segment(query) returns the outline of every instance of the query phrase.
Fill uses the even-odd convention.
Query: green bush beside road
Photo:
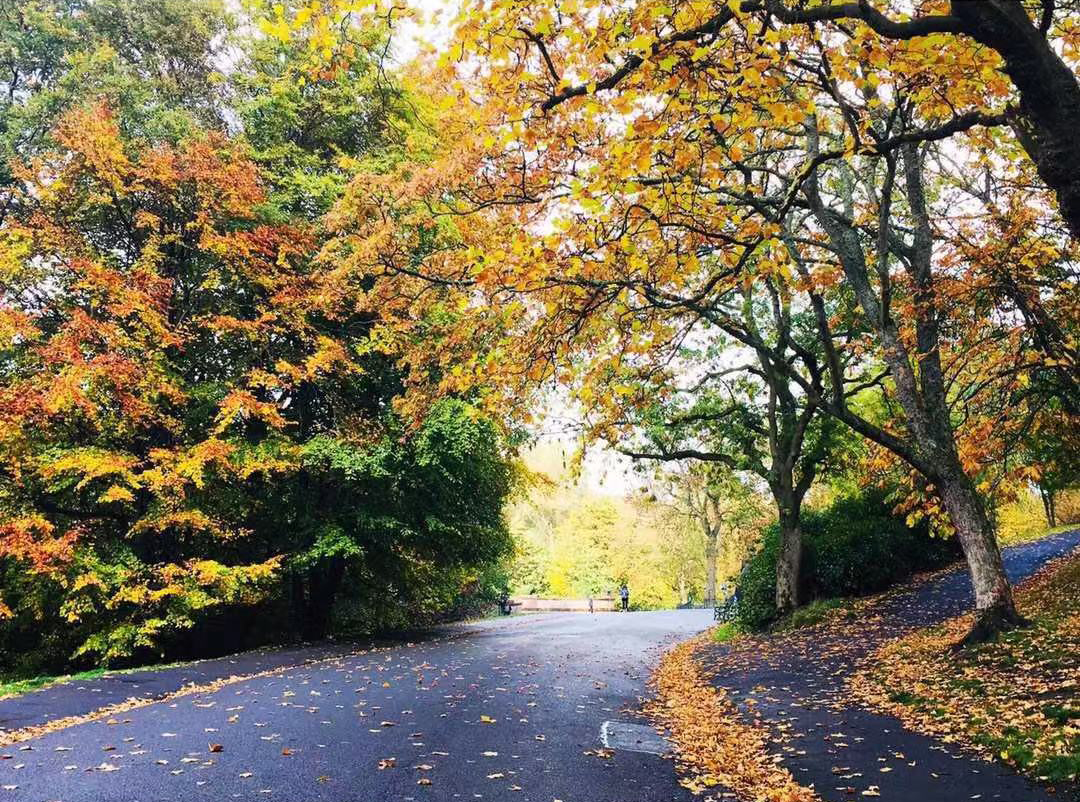
[[[826,509],[804,513],[802,520],[803,544],[801,591],[804,603],[815,600],[864,595],[880,591],[918,572],[940,567],[960,556],[955,540],[932,536],[925,525],[910,526],[892,512],[890,503],[879,492],[837,500]],[[739,579],[738,625],[745,630],[762,630],[777,620],[775,602],[775,575],[779,533],[777,524],[766,528],[760,548],[748,560]]]

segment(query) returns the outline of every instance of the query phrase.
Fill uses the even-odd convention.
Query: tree
[[[406,140],[424,138],[407,92],[385,72],[382,60],[389,41],[383,26],[343,26],[338,32],[337,48],[331,63],[312,70],[306,55],[320,40],[317,26],[299,28],[284,40],[274,35],[251,34],[233,55],[239,61],[229,78],[241,130],[263,175],[272,188],[267,212],[274,220],[305,219],[317,224],[340,198],[357,164],[384,170],[404,155]],[[260,15],[255,19],[266,24],[268,18]]]
[[[190,502],[210,474],[241,476],[280,469],[280,443],[257,441],[286,425],[275,404],[242,380],[254,366],[240,359],[230,366],[222,341],[244,324],[236,309],[209,301],[224,283],[247,289],[255,300],[296,281],[288,266],[291,232],[246,226],[261,195],[253,166],[230,143],[211,135],[179,144],[126,148],[112,112],[102,105],[68,115],[53,136],[64,150],[35,162],[25,172],[19,220],[5,225],[5,320],[12,322],[3,344],[3,387],[0,399],[7,501],[0,554],[26,559],[18,544],[30,527],[36,529],[47,552],[56,535],[65,544],[75,584],[64,605],[68,620],[78,621],[96,607],[142,610],[83,644],[109,657],[152,641],[160,629],[186,625],[189,613],[270,574],[278,561],[273,557],[247,562],[199,560],[198,542],[243,538],[242,529]],[[143,547],[124,546],[120,563],[108,570],[98,556],[75,549],[76,543],[134,542]],[[177,364],[181,354],[200,356],[186,364]]]
[[[905,194],[914,234],[910,242],[878,254],[880,259],[897,258],[906,271],[912,294],[909,314],[915,340],[903,335],[897,316],[889,306],[893,298],[888,273],[880,270],[881,282],[876,288],[862,235],[841,211],[823,201],[816,174],[804,186],[815,220],[826,233],[830,249],[836,254],[864,316],[879,340],[911,440],[904,442],[880,427],[874,428],[845,411],[845,404],[834,401],[836,412],[872,439],[902,457],[933,484],[958,535],[972,573],[979,619],[973,638],[980,639],[989,633],[1020,624],[986,507],[960,457],[951,418],[946,375],[942,362],[941,317],[945,311],[934,276],[933,231],[927,205],[922,153],[912,144],[904,146],[901,156]],[[824,313],[818,315],[823,342],[833,342]],[[889,207],[893,190],[888,176],[880,208]],[[880,237],[894,236],[886,227],[898,225],[882,214]],[[834,393],[845,381],[835,366],[830,370]],[[810,134],[812,143],[817,134],[816,129]]]
[[[698,530],[704,542],[705,568],[704,601],[706,606],[714,606],[717,601],[718,560],[722,550],[742,554],[748,544],[749,536],[761,515],[756,495],[735,473],[709,462],[689,461],[660,473],[659,479],[672,511]]]
[[[596,85],[618,90],[609,113],[569,86],[533,102],[549,110],[582,96],[560,121],[534,120],[531,151],[544,151],[518,173],[537,176],[538,193],[549,186],[559,158],[535,143],[557,131],[579,150],[598,135],[593,121],[608,114],[633,114],[621,146],[604,145],[611,157],[590,149],[592,183],[582,188],[581,196],[601,199],[604,219],[629,223],[639,256],[648,248],[652,265],[671,258],[673,248],[666,242],[655,247],[641,234],[655,225],[669,240],[676,231],[685,234],[684,255],[703,248],[693,238],[725,247],[732,255],[709,282],[700,279],[688,290],[666,289],[668,305],[701,298],[706,289],[745,269],[760,248],[779,232],[790,248],[793,240],[814,242],[823,231],[854,295],[862,330],[876,338],[912,440],[853,414],[845,400],[850,378],[839,361],[822,288],[830,281],[828,270],[800,272],[815,305],[832,393],[818,393],[814,367],[803,381],[809,399],[827,398],[827,410],[911,463],[935,488],[963,542],[975,583],[979,623],[972,637],[981,637],[1018,622],[986,510],[957,450],[939,347],[946,280],[935,277],[932,230],[919,141],[937,138],[926,133],[935,126],[950,134],[955,126],[921,119],[932,107],[907,100],[920,97],[918,83],[895,78],[896,103],[890,112],[875,77],[860,65],[875,62],[874,43],[857,32],[850,38],[797,40],[771,31],[767,22],[746,22],[746,36],[717,37],[715,29],[672,41],[662,55],[651,32],[626,41],[626,47],[660,58],[646,69],[641,57],[631,70],[616,70]],[[516,31],[505,44],[517,54],[536,49],[534,81],[508,67],[503,77],[520,99],[537,98],[538,88],[553,74],[547,37],[530,36],[542,14],[531,20],[515,9]],[[769,156],[799,143],[789,135],[803,127],[811,131],[801,169],[784,182],[785,161]],[[903,285],[917,325],[902,333],[889,309]],[[892,227],[892,197],[897,183],[902,185],[911,218],[904,233]],[[558,57],[569,61],[587,54],[585,40],[570,34]],[[867,170],[847,169],[852,137],[855,149],[869,154]],[[988,87],[967,83],[954,88],[957,96],[984,97]],[[732,80],[727,72],[755,51],[763,57]],[[899,286],[891,276],[890,260],[896,258],[908,272],[908,281]],[[900,48],[901,60],[926,59],[924,47]],[[828,175],[835,204],[822,201],[819,175]],[[761,339],[746,327],[736,335],[749,346],[762,347]],[[833,132],[826,145],[818,145],[820,120]],[[769,175],[780,178],[781,192],[768,198]],[[757,175],[746,156],[752,153],[767,160]],[[865,186],[875,193],[860,206],[854,194]],[[671,99],[669,104],[634,106],[658,95]],[[687,284],[692,272],[670,278],[674,288]],[[644,9],[634,9],[631,24],[645,25]],[[804,199],[812,218],[793,215]],[[614,280],[641,286],[641,280],[621,274]],[[814,105],[837,109],[836,115],[813,112]],[[761,136],[751,132],[767,124],[767,116],[775,123]],[[479,25],[489,33],[502,23],[485,21]],[[688,146],[671,145],[674,130]],[[695,269],[688,255],[675,263]],[[872,172],[874,160],[885,165],[884,172]],[[582,241],[585,235],[574,230],[570,241]],[[879,264],[871,269],[870,248]],[[788,70],[801,78],[793,85]]]
[[[969,93],[962,103],[951,105],[948,117],[927,128],[907,133],[909,141],[933,141],[976,126],[1009,126],[1055,196],[1074,238],[1080,237],[1080,149],[1072,133],[1080,123],[1080,87],[1075,70],[1062,56],[1076,60],[1076,20],[1054,0],[949,0],[948,4],[926,0],[911,5],[890,0],[883,12],[867,1],[807,3],[803,0],[741,0],[719,8],[673,8],[642,1],[627,9],[599,2],[549,9],[518,4],[466,11],[467,38],[493,34],[510,41],[484,47],[499,58],[506,47],[536,48],[540,62],[531,82],[539,106],[547,112],[568,101],[623,87],[637,72],[649,72],[648,64],[681,61],[690,49],[696,54],[689,69],[705,72],[712,66],[705,54],[736,27],[779,30],[780,38],[808,36],[830,44],[850,38],[865,45],[865,64],[875,72],[899,76],[908,65],[880,58],[894,42],[910,45],[909,53],[946,49],[948,58],[938,60],[954,68],[967,63],[991,69],[1001,66],[1017,96],[1013,105],[985,74],[984,92],[970,93],[972,83],[960,91]],[[756,70],[775,57],[772,41],[763,40],[760,47],[751,42],[732,65]],[[935,76],[934,95],[925,94],[929,107],[956,91],[951,70]],[[556,36],[575,29],[590,32],[567,35],[559,44],[570,52],[555,54],[587,71],[561,72],[551,54]],[[988,108],[989,102],[1006,99],[1003,110]]]
[[[371,337],[380,316],[366,297],[371,287],[343,281],[332,262],[320,262],[321,216],[342,186],[342,159],[385,168],[395,160],[394,112],[384,109],[370,68],[358,52],[354,68],[319,72],[307,85],[268,69],[284,59],[266,42],[249,43],[258,57],[233,61],[235,95],[200,71],[217,62],[216,35],[228,26],[207,23],[166,44],[147,5],[101,2],[84,16],[72,5],[25,18],[69,44],[67,28],[45,25],[53,18],[78,27],[91,19],[117,37],[105,70],[86,81],[86,56],[67,51],[8,111],[9,127],[32,110],[45,125],[58,113],[58,125],[19,146],[0,242],[0,588],[10,621],[0,628],[6,661],[50,639],[61,646],[40,658],[61,667],[76,653],[108,662],[152,649],[200,652],[214,620],[251,623],[252,641],[291,635],[324,636],[336,615],[365,630],[423,620],[451,607],[464,590],[487,593],[511,544],[500,511],[512,478],[504,436],[464,397],[445,399],[419,419],[397,415],[392,407],[403,386],[393,349]],[[167,4],[167,15],[216,9],[215,4]],[[320,120],[299,135],[272,119]],[[345,142],[340,132],[356,123],[368,128]],[[224,131],[224,120],[242,124],[241,136]]]
[[[0,140],[0,209],[5,215],[18,198],[18,178],[11,169],[55,145],[50,136],[61,116],[89,100],[107,101],[127,137],[180,137],[204,126],[214,128],[222,124],[221,83],[216,77],[234,24],[220,0],[166,0],[157,4],[135,0],[36,0],[24,4],[6,3],[0,9],[0,37],[5,43],[0,91]]]
[[[1075,431],[1059,409],[1050,406],[1040,418],[1035,428],[1023,443],[1024,460],[1035,468],[1036,475],[1035,484],[1042,502],[1048,526],[1052,528],[1058,526],[1057,499],[1061,492],[1080,484],[1080,452],[1077,447]]]
[[[484,376],[502,385],[499,400],[511,408],[535,385],[551,378],[586,387],[580,398],[611,422],[624,366],[666,353],[687,330],[685,320],[746,284],[789,280],[814,308],[821,354],[801,353],[793,363],[733,315],[716,323],[746,347],[763,351],[807,400],[909,463],[931,487],[964,545],[973,572],[980,637],[1019,623],[976,478],[982,459],[962,452],[967,432],[987,431],[989,420],[953,416],[991,386],[1020,392],[1043,352],[1065,355],[1063,388],[1076,376],[1068,335],[1031,313],[1014,326],[1003,307],[981,308],[982,279],[953,234],[943,230],[945,191],[978,169],[1030,188],[1032,163],[1012,157],[1056,125],[1049,120],[1041,134],[1019,143],[996,125],[1017,90],[999,71],[998,54],[955,37],[943,43],[922,34],[967,32],[990,41],[990,28],[1008,11],[999,3],[953,3],[955,14],[895,23],[865,3],[786,7],[778,3],[674,7],[645,3],[502,4],[467,8],[437,84],[452,87],[441,122],[455,147],[452,159],[402,170],[392,198],[385,187],[357,181],[346,208],[358,212],[349,247],[381,255],[351,262],[360,275],[390,277],[396,294],[417,298],[426,284],[460,296],[469,321],[440,334],[438,354],[414,352],[410,375],[437,394]],[[927,179],[924,160],[944,138],[961,149],[960,170]],[[889,418],[872,421],[852,409],[860,388],[880,390]],[[955,349],[972,342],[993,357],[978,380]],[[431,232],[440,240],[430,260],[408,260],[415,243]],[[1053,196],[1035,191],[1027,203],[1035,216],[1051,221]],[[451,376],[424,377],[433,363],[459,361]],[[1024,121],[1047,112],[1035,108],[1020,87]],[[1046,178],[1068,215],[1068,187]],[[1030,54],[1042,48],[1043,67],[1061,59],[1029,38]],[[1068,252],[1044,221],[1040,239]],[[954,366],[972,395],[957,393],[950,371]],[[1072,39],[1067,19],[1058,26],[1063,47]],[[410,316],[400,313],[394,327],[407,328]],[[1072,279],[1052,292],[1068,296]],[[1057,23],[1049,6],[1047,32]],[[855,24],[831,26],[842,15]]]
[[[670,404],[647,406],[640,417],[646,446],[623,449],[633,457],[666,460],[694,459],[726,466],[729,470],[750,472],[764,481],[771,494],[777,512],[781,536],[777,562],[776,607],[783,615],[799,605],[802,541],[800,522],[803,502],[812,485],[828,467],[840,445],[835,422],[821,415],[817,406],[791,378],[789,366],[814,349],[812,336],[807,344],[806,323],[792,307],[791,291],[785,282],[769,278],[761,282],[763,298],[756,298],[749,288],[733,295],[690,304],[689,315],[699,314],[713,326],[752,333],[755,345],[744,354],[738,351],[739,342],[723,337],[702,351],[683,346],[678,371],[699,376],[686,391],[674,393]],[[710,504],[707,491],[697,506],[707,518]],[[659,378],[651,367],[643,372],[655,384]],[[640,395],[654,395],[652,387]],[[665,374],[661,381],[673,380]]]

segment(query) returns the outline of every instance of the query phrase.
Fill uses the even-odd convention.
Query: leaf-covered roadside
[[[259,678],[282,675],[310,662],[323,662],[319,660],[312,661],[302,660],[257,671],[223,676],[204,682],[189,682],[170,692],[152,696],[132,696],[122,702],[103,706],[85,713],[54,718],[43,724],[11,730],[0,729],[0,748],[30,740],[49,733],[58,732],[74,726],[107,719],[109,725],[130,723],[130,719],[119,719],[115,717],[144,707],[194,695],[211,693],[225,687]],[[365,649],[358,648],[350,652],[349,656],[361,656],[386,650],[381,648]],[[158,666],[159,671],[182,664],[174,664],[170,666]],[[85,672],[82,676],[105,673],[101,672]]]
[[[668,730],[675,747],[683,785],[696,793],[719,785],[729,789],[739,798],[759,802],[808,802],[820,798],[811,790],[799,785],[768,751],[769,732],[761,723],[743,718],[727,696],[709,683],[702,673],[694,654],[708,636],[700,636],[679,645],[664,656],[654,676],[657,698],[648,705],[647,712],[657,724]]]
[[[1075,781],[1080,773],[1080,551],[1051,562],[1017,589],[1020,611],[1032,621],[1032,627],[1002,636],[999,640],[955,655],[949,648],[971,624],[970,616],[955,617],[942,625],[917,631],[887,643],[870,656],[850,682],[850,688],[865,705],[896,716],[910,729],[977,750],[988,757],[1002,759],[1035,778],[1049,782]]]

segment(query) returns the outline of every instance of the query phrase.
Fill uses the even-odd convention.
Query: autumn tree
[[[1040,415],[1033,428],[1021,444],[1022,454],[1021,458],[1035,469],[1034,482],[1043,505],[1047,526],[1058,527],[1058,498],[1062,492],[1080,485],[1080,451],[1077,447],[1075,431],[1072,427],[1069,418],[1058,408],[1052,405]]]
[[[394,331],[408,331],[426,295],[463,312],[407,360],[413,386],[436,395],[489,378],[501,386],[487,400],[513,409],[535,384],[551,379],[580,387],[579,400],[596,415],[595,437],[618,437],[621,378],[628,370],[660,365],[699,314],[742,286],[787,282],[813,312],[819,353],[796,351],[794,361],[732,314],[717,322],[735,341],[764,353],[807,400],[912,466],[960,536],[973,573],[981,636],[1018,622],[976,478],[988,452],[974,446],[1002,415],[969,417],[956,411],[987,410],[972,399],[1014,392],[1047,366],[1065,388],[1076,376],[1068,331],[1035,309],[1012,317],[1011,310],[1033,299],[1029,280],[1019,294],[998,280],[997,304],[979,306],[991,294],[963,240],[990,223],[986,214],[973,212],[967,232],[948,228],[950,190],[979,172],[1028,189],[1045,180],[1049,190],[1029,192],[1028,208],[1040,220],[1039,241],[1064,254],[1072,247],[1052,232],[1055,199],[1069,218],[1068,180],[1051,173],[1043,146],[1062,130],[1015,69],[1023,49],[1044,67],[1044,89],[1071,69],[1073,19],[1047,4],[1038,30],[1021,4],[952,2],[918,4],[913,19],[895,19],[865,3],[620,4],[568,2],[474,4],[460,15],[457,39],[441,59],[441,127],[454,156],[402,168],[392,188],[361,175],[338,210],[353,226],[339,238],[357,274],[393,278],[383,286],[414,303],[392,311]],[[856,409],[859,390],[879,392],[886,415],[876,420]],[[1071,278],[1056,286],[1041,278],[1034,284],[1053,288],[1049,308],[1066,309]],[[982,381],[962,355],[972,345],[985,360]],[[925,170],[928,154],[943,164],[958,152],[960,169]],[[425,260],[410,259],[418,242],[437,242]],[[1011,21],[1018,38],[1006,46],[997,23]],[[1001,124],[1010,114],[1026,132],[1015,138]],[[1039,257],[1031,261],[1041,276],[1060,259]]]
[[[802,379],[789,361],[777,361],[812,399],[821,399],[828,411],[911,464],[933,485],[964,545],[975,583],[981,635],[1018,622],[986,510],[958,448],[950,405],[955,398],[941,358],[942,320],[959,309],[948,265],[956,254],[938,251],[924,168],[925,144],[972,126],[956,124],[952,109],[1006,98],[1010,90],[982,73],[967,73],[943,90],[930,70],[958,70],[973,57],[960,51],[928,55],[925,43],[903,40],[885,46],[871,27],[822,36],[774,26],[767,17],[741,16],[721,30],[695,10],[642,7],[597,18],[595,39],[575,33],[573,12],[516,9],[504,18],[466,21],[467,32],[500,33],[499,48],[471,39],[495,63],[518,104],[550,112],[507,127],[506,139],[529,150],[506,161],[508,188],[536,175],[536,195],[556,198],[551,181],[585,163],[591,181],[569,186],[619,233],[633,232],[636,259],[652,266],[678,265],[660,296],[670,307],[699,302],[735,276],[753,276],[753,255],[772,252],[770,241],[784,243],[814,307],[825,357],[821,374],[808,358]],[[839,266],[862,330],[875,343],[907,430],[899,438],[893,424],[877,425],[850,411],[846,387],[874,380],[872,362],[851,373],[843,367],[825,290],[836,282],[828,264]],[[590,58],[605,35],[628,55],[589,85],[562,81],[564,65],[591,73]],[[626,261],[606,257],[603,281],[648,296],[655,279]],[[600,254],[612,237],[596,236],[592,220],[569,235],[575,246],[587,239]],[[823,234],[829,255],[799,262]],[[750,347],[766,345],[746,327],[734,334]],[[726,251],[701,275],[701,252]],[[534,68],[525,71],[506,59],[512,52]],[[1017,376],[1017,366],[1002,363],[1004,380]],[[569,272],[556,253],[553,263],[560,278]],[[912,311],[902,319],[890,311],[897,303]],[[884,62],[895,71],[884,76],[873,67]],[[612,123],[618,116],[630,119],[624,129]],[[895,100],[886,104],[885,79]],[[788,161],[792,147],[806,155]],[[894,263],[907,275],[893,278]],[[561,148],[551,136],[574,143]],[[514,31],[501,27],[512,16]],[[992,332],[1000,326],[983,317]]]
[[[623,87],[651,63],[677,57],[682,50],[707,51],[736,28],[750,24],[761,29],[800,28],[795,37],[807,34],[831,41],[850,38],[881,40],[866,49],[866,54],[888,52],[890,43],[911,43],[908,53],[948,49],[946,60],[955,65],[977,62],[1002,69],[1011,82],[1015,98],[1005,97],[987,81],[986,92],[969,94],[964,103],[952,106],[948,118],[908,135],[915,141],[933,141],[976,126],[1009,126],[1048,187],[1055,193],[1062,214],[1074,237],[1080,236],[1080,186],[1075,179],[1080,153],[1072,133],[1080,122],[1080,84],[1071,61],[1077,54],[1077,24],[1071,5],[1049,0],[944,0],[810,3],[805,0],[736,0],[717,9],[689,4],[682,7],[640,2],[629,8],[573,3],[550,10],[497,5],[488,19],[474,18],[483,28],[508,34],[523,46],[535,46],[541,59],[532,81],[540,108],[550,110],[573,99]],[[551,57],[548,34],[557,28],[560,34],[595,11],[591,36],[568,37],[579,61],[572,73],[561,72]],[[752,70],[773,57],[770,48],[758,49],[751,45],[732,66]],[[898,74],[901,65],[872,57],[866,60],[872,71]],[[933,88],[940,97],[952,93],[951,73],[938,74]],[[708,59],[694,58],[690,70],[709,71]],[[1005,101],[993,108],[986,105],[994,100]],[[613,49],[617,57],[602,58]],[[506,23],[518,25],[513,34]]]
[[[48,155],[26,169],[22,219],[5,227],[5,361],[2,410],[6,492],[11,502],[3,527],[5,556],[21,556],[11,548],[29,528],[37,530],[46,548],[54,535],[72,546],[80,538],[139,534],[154,551],[173,538],[172,558],[150,560],[144,571],[131,567],[107,573],[83,560],[64,606],[73,623],[100,603],[130,610],[144,604],[142,624],[121,621],[84,645],[109,656],[151,641],[160,629],[182,623],[185,607],[208,604],[214,589],[225,590],[269,577],[275,559],[231,566],[219,561],[182,561],[180,542],[239,537],[239,530],[188,501],[204,482],[203,473],[227,468],[238,447],[220,437],[236,422],[244,429],[282,426],[276,405],[240,387],[223,392],[202,415],[203,436],[191,440],[183,435],[196,421],[183,413],[189,378],[175,369],[175,354],[196,348],[238,319],[206,303],[204,270],[224,270],[241,283],[268,269],[284,241],[269,230],[225,230],[246,218],[261,196],[253,166],[227,143],[212,136],[173,147],[125,149],[114,118],[106,107],[98,106],[68,115],[54,135],[63,151]],[[272,454],[255,449],[232,465],[255,465]],[[201,366],[208,381],[225,367],[220,361]]]
[[[755,528],[762,518],[760,505],[754,491],[732,471],[707,461],[687,461],[659,471],[658,482],[663,491],[658,494],[660,503],[669,506],[672,512],[698,531],[704,542],[705,566],[704,601],[706,606],[713,606],[717,601],[718,560],[724,550],[741,558],[756,533]]]
[[[762,279],[760,297],[748,287],[737,293],[689,301],[680,312],[691,320],[699,315],[708,328],[696,335],[709,344],[700,348],[682,345],[678,361],[665,353],[659,358],[670,364],[670,372],[658,374],[651,366],[641,372],[650,380],[640,397],[669,397],[666,403],[645,405],[641,414],[628,407],[626,415],[638,424],[645,443],[639,447],[623,446],[625,452],[639,459],[674,460],[693,459],[725,466],[729,470],[749,472],[763,481],[773,498],[781,534],[777,563],[776,608],[784,614],[799,605],[802,543],[800,521],[803,502],[814,481],[825,473],[841,445],[836,422],[821,413],[817,403],[790,376],[790,365],[817,351],[812,330],[782,276]],[[725,329],[745,334],[755,341],[750,348],[721,332]],[[706,493],[696,506],[705,511],[710,496]],[[719,330],[722,334],[710,343],[707,338]],[[644,293],[659,292],[658,288],[643,287]],[[680,382],[677,373],[690,377]]]
[[[1,207],[5,213],[18,198],[12,167],[55,145],[50,134],[62,115],[90,99],[106,100],[128,136],[180,136],[201,126],[216,127],[223,123],[222,84],[219,69],[235,23],[220,0],[166,0],[157,4],[134,0],[37,0],[27,3],[4,3],[0,9],[0,37],[3,41],[3,76],[0,80],[0,151],[3,155],[0,177]]]
[[[264,612],[253,638],[326,635],[335,609],[361,630],[419,620],[452,606],[464,588],[487,588],[510,545],[500,510],[511,480],[503,435],[464,398],[446,399],[419,419],[402,419],[391,410],[403,382],[392,351],[370,337],[379,315],[366,298],[370,287],[351,282],[318,257],[325,234],[319,219],[342,186],[343,164],[392,165],[397,135],[374,82],[377,33],[358,41],[373,50],[331,71],[280,73],[284,44],[255,39],[249,59],[235,52],[232,92],[214,92],[224,77],[191,79],[208,94],[198,102],[168,88],[216,61],[216,23],[189,31],[193,38],[163,44],[148,5],[132,4],[133,22],[118,11],[101,25],[116,24],[131,56],[145,47],[154,55],[131,66],[119,58],[115,85],[83,81],[81,56],[68,55],[65,69],[36,84],[6,119],[54,101],[52,87],[63,87],[58,123],[18,155],[3,236],[0,302],[0,586],[11,620],[0,627],[5,643],[51,640],[50,667],[61,667],[74,651],[106,661],[176,644],[218,616],[243,624],[242,609]],[[219,7],[176,4],[171,12]],[[207,647],[193,634],[190,651]],[[313,122],[298,131],[287,120]]]

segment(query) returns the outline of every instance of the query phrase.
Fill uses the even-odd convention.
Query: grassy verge
[[[949,651],[971,625],[971,616],[963,616],[887,643],[877,651],[851,681],[851,690],[869,706],[897,715],[909,728],[966,745],[987,755],[1008,762],[1027,775],[1045,782],[1076,781],[1080,773],[1080,552],[1054,561],[1016,589],[1017,605],[1033,626],[1004,635],[996,641],[957,654]]]
[[[56,684],[94,679],[98,678],[107,673],[107,669],[96,669],[68,675],[54,676],[38,676],[29,678],[15,679],[7,681],[0,681],[0,699],[18,695],[50,686]]]
[[[814,626],[828,620],[849,618],[856,615],[853,600],[844,598],[816,599],[795,610],[769,627],[768,633],[781,633]],[[710,637],[714,642],[724,643],[736,640],[747,633],[734,622],[728,622],[714,627],[710,631]]]
[[[714,627],[710,632],[710,636],[713,641],[719,643],[724,643],[734,640],[743,634],[734,622],[727,622]]]
[[[784,632],[816,625],[836,615],[844,615],[836,611],[847,610],[851,605],[851,600],[844,598],[830,598],[826,599],[817,599],[793,611],[788,615],[776,622],[771,629],[775,632]]]
[[[1004,547],[1038,540],[1047,537],[1077,529],[1079,525],[1075,522],[1048,529],[1033,528],[1029,530],[1019,529],[1011,529],[1007,531],[1000,531],[998,537],[999,544]]]

